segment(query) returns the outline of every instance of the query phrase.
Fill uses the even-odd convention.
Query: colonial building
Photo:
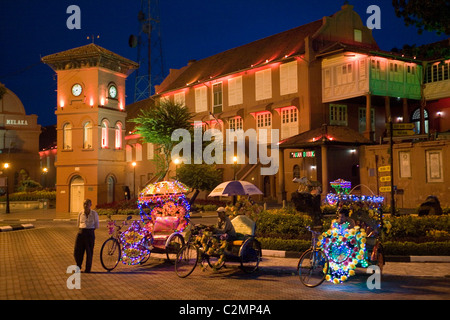
[[[430,193],[438,194],[444,205],[449,203],[448,186],[450,168],[443,159],[448,157],[448,143],[442,139],[442,132],[450,128],[448,117],[448,60],[424,62],[416,57],[410,57],[381,50],[368,29],[351,5],[344,5],[340,11],[307,24],[198,60],[192,60],[182,69],[172,69],[164,81],[156,87],[156,94],[151,98],[124,107],[125,78],[136,64],[94,44],[42,58],[58,73],[58,106],[57,203],[57,210],[74,211],[83,196],[93,198],[94,204],[108,202],[124,197],[122,187],[128,187],[133,196],[153,178],[156,170],[154,158],[158,156],[156,146],[145,142],[134,130],[134,123],[130,122],[140,111],[164,100],[185,104],[194,115],[193,122],[205,129],[216,128],[227,138],[227,129],[247,131],[252,128],[256,134],[256,140],[247,139],[246,152],[232,164],[217,165],[223,172],[223,181],[235,178],[252,182],[265,193],[259,200],[272,201],[290,200],[291,194],[299,187],[292,179],[305,177],[322,184],[323,193],[328,192],[330,181],[340,178],[350,181],[362,193],[381,193],[389,198],[380,179],[380,167],[388,166],[387,139],[389,135],[387,122],[405,123],[407,130],[401,134],[415,134],[396,137],[399,141],[410,140],[405,144],[394,142],[394,179],[399,205],[413,208]],[[280,149],[278,173],[262,175],[260,169],[268,165],[259,157],[255,163],[250,162],[249,146],[276,143]],[[430,132],[435,132],[435,140],[417,143],[417,139],[428,140]],[[269,131],[269,141],[262,140],[265,129]],[[279,135],[271,141],[270,131],[278,131]],[[170,176],[175,176],[176,163],[172,163]],[[422,193],[413,184],[428,186]]]
[[[92,43],[88,45],[43,57],[42,61],[50,66],[57,73],[57,108],[55,112],[57,119],[57,160],[55,164],[57,172],[56,187],[57,196],[56,201],[56,210],[62,212],[72,212],[81,211],[84,198],[90,198],[94,205],[112,202],[122,196],[126,169],[124,141],[124,131],[126,118],[125,105],[125,81],[127,77],[139,65],[131,61]]]
[[[36,181],[40,181],[39,158],[38,150],[40,127],[37,123],[37,115],[27,115],[24,106],[21,101],[14,92],[5,87],[0,83],[0,101],[0,171],[2,171],[1,177],[8,177],[8,186],[9,192],[13,192],[20,181],[20,173],[24,174]],[[8,168],[5,168],[5,163],[8,163]],[[4,185],[7,181],[2,179]],[[6,186],[2,185],[3,189]]]

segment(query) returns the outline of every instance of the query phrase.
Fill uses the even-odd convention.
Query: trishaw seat
[[[179,218],[174,216],[164,216],[162,217],[156,217],[154,225],[153,232],[154,234],[158,233],[159,234],[169,233],[169,234],[173,233],[173,231],[177,229],[179,222]]]

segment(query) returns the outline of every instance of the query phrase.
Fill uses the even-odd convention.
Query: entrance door
[[[107,180],[107,203],[112,203],[114,202],[115,184],[114,178],[111,176],[109,176]]]
[[[70,212],[79,212],[83,210],[84,192],[84,181],[80,176],[76,176],[71,180],[70,189]]]
[[[264,176],[264,181],[263,179],[264,183],[264,197],[270,197],[271,195],[270,181],[270,177],[268,176]]]

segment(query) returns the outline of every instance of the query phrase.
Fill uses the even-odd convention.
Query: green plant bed
[[[385,251],[385,255],[392,255],[407,256],[411,255],[424,256],[450,256],[450,241],[417,243],[408,241],[404,242],[386,241],[383,245]]]
[[[432,256],[450,256],[450,241],[416,243],[412,242],[399,242],[390,241],[383,243],[384,250],[386,256],[406,256],[415,255],[419,256],[423,255]],[[279,238],[257,238],[261,243],[262,249],[287,251],[302,252],[309,248],[311,244],[310,240],[281,239]]]

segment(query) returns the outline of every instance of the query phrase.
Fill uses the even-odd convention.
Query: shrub
[[[257,222],[256,232],[258,237],[266,237],[286,239],[306,239],[310,237],[309,231],[304,227],[312,225],[312,220],[308,215],[300,213],[288,213],[282,209],[278,209],[274,210],[268,210],[260,213]]]

